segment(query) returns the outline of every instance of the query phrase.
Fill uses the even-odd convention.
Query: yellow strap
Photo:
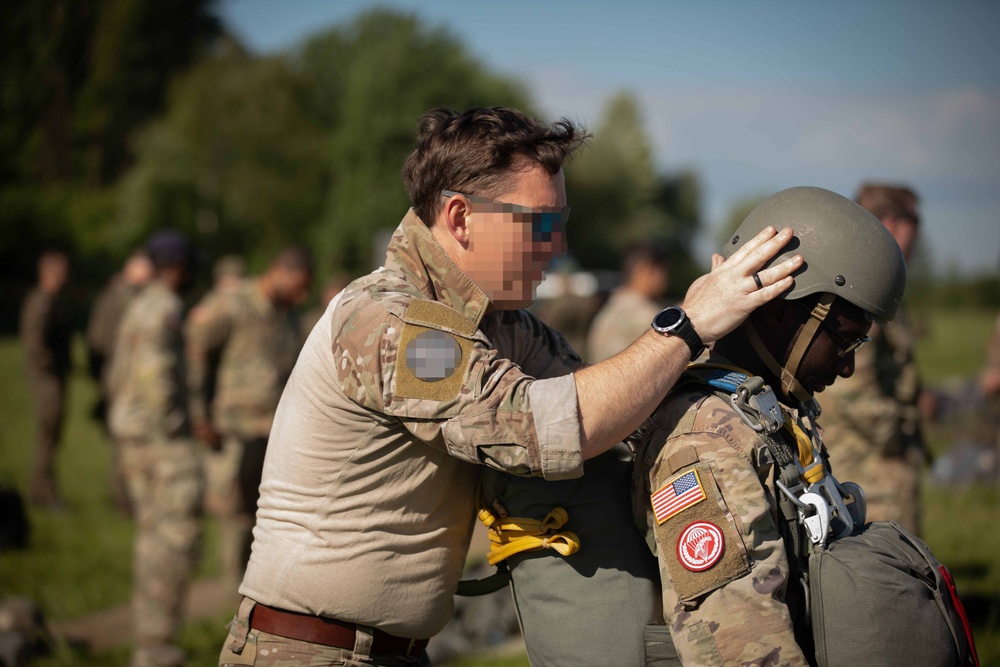
[[[567,523],[569,516],[564,508],[555,508],[542,520],[520,517],[505,517],[499,520],[487,507],[479,510],[479,518],[488,530],[488,536],[491,542],[491,550],[488,556],[489,565],[494,565],[515,554],[527,551],[549,548],[564,556],[570,556],[581,548],[579,538],[573,531],[553,532]]]
[[[814,461],[812,442],[787,411],[783,410],[785,427],[794,438],[797,444],[799,461],[804,471],[801,476],[804,482],[812,484],[822,479],[825,475],[824,467],[822,461]]]

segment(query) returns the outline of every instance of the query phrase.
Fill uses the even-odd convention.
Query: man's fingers
[[[723,265],[725,261],[725,257],[720,254],[714,253],[711,259],[711,270],[714,271]]]
[[[743,261],[749,254],[774,237],[775,231],[771,225],[764,229],[755,237],[749,240],[730,257],[726,262],[735,265]]]
[[[758,270],[768,261],[777,255],[780,251],[792,238],[792,230],[788,228],[784,228],[775,235],[762,243],[758,244],[748,255],[746,262],[750,264],[749,268],[753,270]]]
[[[793,286],[794,282],[792,276],[787,276],[774,283],[747,295],[752,298],[756,305],[758,307],[772,300]]]
[[[801,255],[797,255],[787,260],[760,272],[756,273],[760,279],[763,286],[767,286],[785,277],[790,275],[801,267],[803,263],[803,259]]]

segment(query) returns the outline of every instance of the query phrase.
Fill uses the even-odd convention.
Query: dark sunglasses
[[[825,320],[821,320],[820,325],[837,346],[839,351],[837,356],[842,359],[848,355],[855,352],[872,340],[868,335],[861,336],[854,340],[849,340],[834,327]],[[800,301],[796,300],[795,303],[811,314],[812,309],[807,306]]]
[[[472,195],[450,190],[441,190],[442,196],[449,198],[456,195],[464,197],[474,204],[491,206],[491,212],[508,213],[513,214],[516,220],[530,222],[532,230],[532,242],[551,242],[553,234],[564,232],[570,212],[570,207],[541,207],[535,208],[502,202],[483,197]]]

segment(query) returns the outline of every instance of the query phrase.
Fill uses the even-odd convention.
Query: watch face
[[[659,312],[655,317],[653,321],[654,328],[661,330],[670,330],[682,320],[684,313],[680,308],[670,307]]]

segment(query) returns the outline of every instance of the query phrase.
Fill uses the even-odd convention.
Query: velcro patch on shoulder
[[[735,522],[726,508],[709,463],[696,464],[661,483],[657,479],[657,493],[664,492],[665,496],[674,495],[677,499],[661,498],[661,504],[669,502],[675,511],[661,520],[654,501],[654,512],[658,518],[654,528],[659,558],[666,566],[672,587],[680,601],[690,601],[748,573],[750,566],[743,541],[737,531]]]
[[[442,304],[426,300],[413,300],[406,311],[395,364],[395,397],[443,401],[454,399],[459,393],[469,364],[474,343],[470,336],[476,332],[475,324]]]
[[[419,325],[429,328],[442,330],[468,338],[473,336],[477,329],[476,323],[444,304],[426,299],[414,299],[409,304],[403,316],[404,323]]]

